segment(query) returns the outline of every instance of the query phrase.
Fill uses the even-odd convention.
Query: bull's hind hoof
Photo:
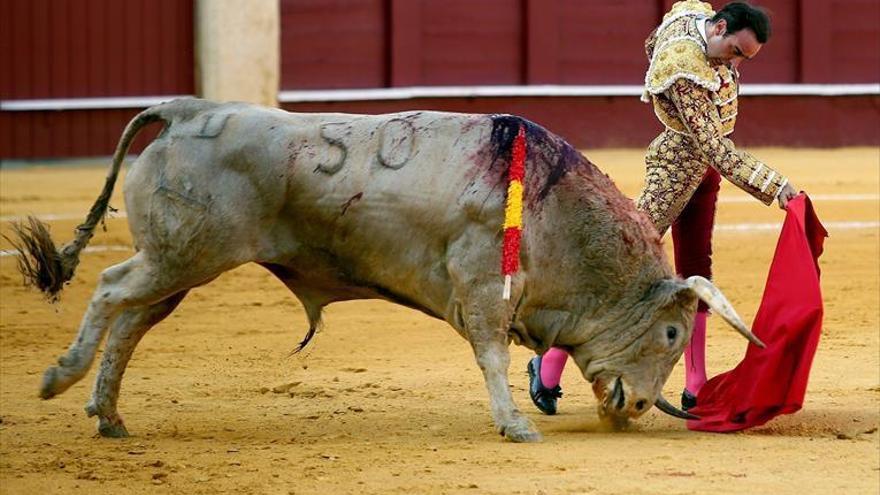
[[[64,366],[58,367],[53,366],[46,369],[44,373],[39,395],[43,399],[50,399],[64,392],[80,379],[81,379],[84,373],[75,369],[70,369]]]
[[[540,432],[533,428],[527,426],[516,425],[501,429],[501,434],[508,440],[517,443],[534,443],[541,442],[543,438]]]
[[[59,376],[59,370],[55,367],[49,367],[44,373],[39,395],[41,399],[47,400],[52,398],[57,395],[58,391],[56,389]]]
[[[100,418],[98,424],[98,431],[101,436],[107,438],[125,438],[129,436],[129,434],[126,428],[122,422],[112,422],[104,418]]]

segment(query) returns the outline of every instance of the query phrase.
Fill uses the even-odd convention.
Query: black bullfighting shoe
[[[540,375],[541,363],[541,356],[536,356],[528,362],[527,368],[529,379],[529,393],[533,402],[538,409],[545,414],[550,415],[555,415],[557,411],[557,399],[562,397],[561,387],[558,385],[552,388],[546,388],[541,381]]]
[[[683,411],[687,411],[692,408],[696,407],[697,403],[697,397],[689,391],[684,388],[681,397],[681,403]]]

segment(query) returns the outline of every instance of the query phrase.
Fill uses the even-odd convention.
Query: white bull
[[[37,285],[53,297],[73,275],[80,253],[105,212],[122,160],[138,130],[151,122],[162,121],[165,128],[132,165],[125,184],[125,204],[137,254],[103,272],[77,336],[57,366],[47,369],[40,394],[45,400],[63,392],[85,375],[108,328],[109,335],[87,413],[98,418],[98,431],[105,436],[128,435],[116,407],[123,372],[141,336],[173,311],[190,289],[244,263],[257,262],[275,274],[302,302],[311,324],[303,345],[314,335],[323,306],[336,301],[381,297],[445,320],[471,343],[489,392],[493,419],[499,432],[513,441],[535,441],[541,436],[513,402],[507,379],[510,339],[540,352],[553,345],[567,348],[599,398],[599,414],[620,422],[643,414],[653,404],[682,417],[659,393],[689,338],[697,296],[705,299],[754,342],[758,343],[710,284],[702,279],[678,280],[666,262],[656,230],[606,176],[564,141],[531,122],[512,116],[413,112],[389,115],[295,114],[243,104],[223,104],[191,99],[171,102],[145,110],[129,123],[118,145],[105,187],[75,239],[57,252],[44,227],[34,220],[18,230],[25,248],[33,255],[21,264]],[[506,182],[513,138],[522,127],[527,144],[521,268],[513,278],[510,301],[502,300],[500,265]]]

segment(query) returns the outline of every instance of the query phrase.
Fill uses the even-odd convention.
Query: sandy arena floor
[[[880,488],[880,314],[880,241],[878,193],[880,189],[880,152],[868,148],[826,151],[759,149],[754,154],[781,170],[814,196],[815,207],[831,234],[821,261],[826,308],[825,324],[803,411],[739,434],[696,433],[653,409],[630,432],[608,433],[598,427],[592,393],[573,365],[566,370],[560,415],[544,417],[533,408],[527,395],[527,349],[514,347],[511,375],[515,398],[546,436],[542,444],[520,445],[505,442],[492,430],[486,391],[468,345],[442,322],[388,302],[366,301],[338,304],[326,310],[325,327],[304,355],[288,356],[307,326],[301,307],[278,281],[258,266],[244,266],[191,293],[179,309],[145,337],[128,368],[119,405],[132,437],[120,440],[96,438],[94,422],[83,413],[95,372],[58,398],[43,402],[36,397],[42,373],[64,351],[72,339],[100,270],[129,256],[125,251],[87,252],[60,305],[48,305],[37,292],[22,287],[14,256],[0,256],[0,490],[5,494],[67,493],[112,494],[175,493],[469,493],[734,494],[877,493]],[[715,279],[748,322],[754,317],[776,241],[778,230],[731,230],[730,224],[782,222],[783,212],[760,205],[727,183],[722,191],[716,238]],[[5,235],[10,218],[28,213],[60,215],[50,222],[57,241],[66,243],[103,185],[104,164],[91,167],[0,170],[0,214]],[[642,170],[640,150],[619,150],[588,153],[630,197],[639,191]],[[708,354],[711,375],[733,367],[745,350],[744,341],[715,317],[710,321]],[[112,219],[91,246],[130,246],[125,219]],[[684,384],[681,364],[666,385],[666,396],[674,400]],[[842,222],[874,222],[867,226]]]

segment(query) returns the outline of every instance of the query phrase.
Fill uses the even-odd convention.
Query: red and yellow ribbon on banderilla
[[[502,272],[504,279],[503,300],[510,300],[512,275],[519,270],[519,258],[522,228],[523,194],[523,183],[525,168],[526,147],[524,126],[521,124],[514,141],[511,156],[511,161],[508,172],[508,183],[505,212],[503,247],[502,258]]]

